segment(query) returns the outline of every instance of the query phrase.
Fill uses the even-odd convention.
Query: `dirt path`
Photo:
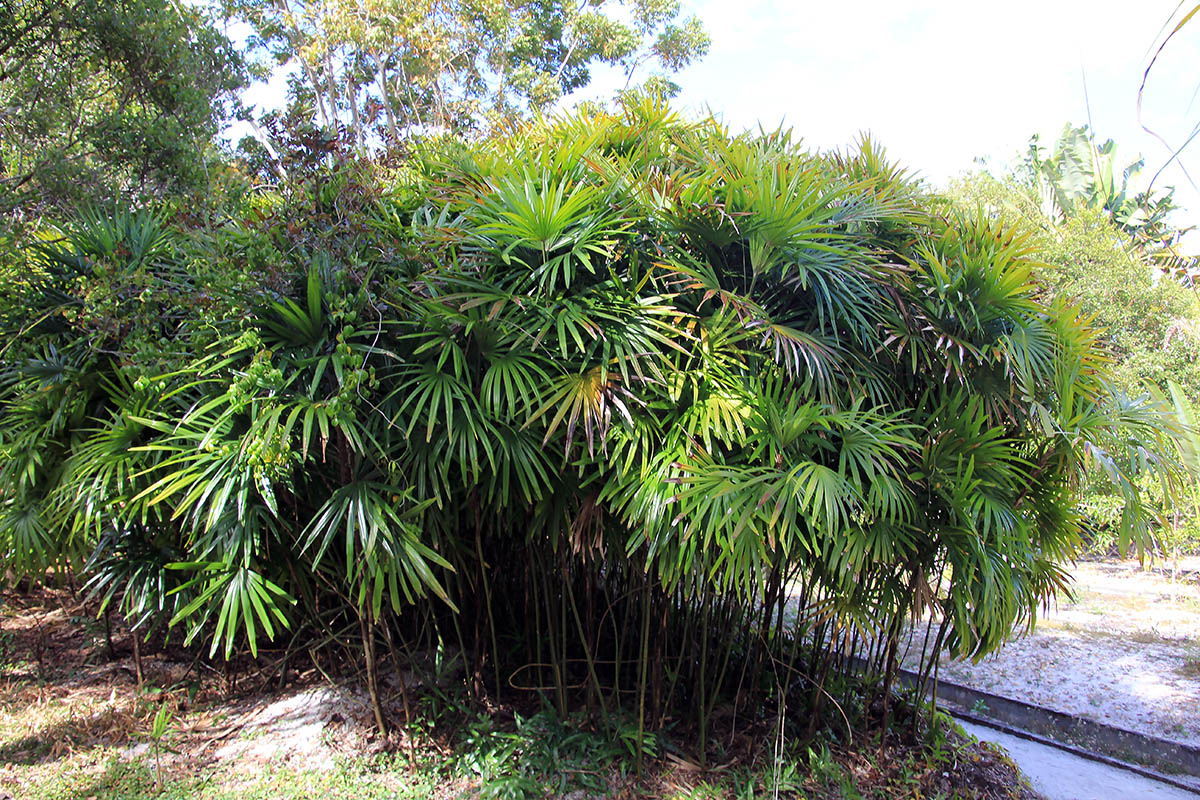
[[[1200,583],[1192,563],[1177,581],[1164,574],[1143,572],[1134,562],[1084,562],[1075,567],[1076,599],[1062,602],[1040,620],[1034,633],[1015,641],[981,663],[943,661],[942,676],[966,686],[1159,737],[1200,746]]]

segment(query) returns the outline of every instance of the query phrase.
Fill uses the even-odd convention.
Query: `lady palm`
[[[809,155],[781,134],[735,138],[711,123],[688,124],[649,100],[614,116],[578,114],[470,148],[432,147],[409,164],[391,194],[298,226],[267,216],[260,231],[229,224],[215,235],[268,248],[296,279],[290,292],[228,290],[216,305],[244,312],[207,320],[187,301],[201,289],[178,270],[213,244],[184,230],[172,252],[130,243],[141,267],[185,286],[172,311],[174,368],[123,384],[122,339],[98,345],[51,326],[22,329],[6,397],[5,539],[9,565],[29,569],[89,548],[93,585],[141,624],[166,619],[225,651],[290,634],[364,650],[379,723],[385,722],[375,669],[379,633],[392,660],[454,642],[465,656],[475,692],[535,686],[563,709],[578,699],[615,727],[618,708],[634,708],[642,728],[686,707],[703,739],[717,697],[758,686],[781,700],[798,684],[813,715],[834,661],[859,652],[891,676],[901,622],[932,607],[946,620],[937,639],[963,656],[990,652],[1063,585],[1079,524],[1071,508],[1082,470],[1097,463],[1128,493],[1130,536],[1141,531],[1135,470],[1172,468],[1162,445],[1171,427],[1154,409],[1112,399],[1093,332],[1068,308],[1041,304],[1033,279],[1037,258],[1019,232],[986,216],[949,214],[867,142],[855,155]],[[81,237],[43,261],[46,274],[92,247]],[[69,370],[38,367],[58,352],[81,354]],[[45,291],[21,298],[31,315],[56,301]],[[75,388],[43,403],[53,380]],[[48,558],[21,562],[35,541]],[[362,189],[340,175],[340,194]]]

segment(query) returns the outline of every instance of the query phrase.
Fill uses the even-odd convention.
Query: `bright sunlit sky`
[[[1171,151],[1139,127],[1137,90],[1155,42],[1179,0],[1010,0],[986,3],[972,0],[861,0],[846,2],[813,2],[777,0],[684,0],[685,14],[698,13],[713,41],[708,56],[674,77],[683,90],[676,104],[700,113],[708,107],[734,129],[789,126],[813,148],[847,147],[861,131],[870,131],[893,156],[941,187],[952,177],[973,168],[975,157],[988,157],[998,168],[1024,151],[1030,134],[1039,132],[1049,145],[1066,122],[1088,123],[1102,139],[1114,138],[1122,165],[1140,153],[1146,157],[1145,181],[1169,159]],[[1143,102],[1142,121],[1177,147],[1200,120],[1200,69],[1200,16],[1167,47],[1151,74]],[[1154,186],[1177,186],[1176,225],[1200,224],[1200,195],[1176,167],[1169,167]],[[592,86],[566,100],[609,94],[624,81],[597,68]],[[1198,140],[1180,159],[1200,185],[1200,144]],[[249,99],[267,102],[274,91],[261,86]]]

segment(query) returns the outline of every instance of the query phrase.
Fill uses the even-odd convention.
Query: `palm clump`
[[[538,694],[564,712],[579,706],[641,748],[648,732],[685,718],[703,743],[718,703],[752,716],[784,710],[812,732],[831,676],[851,665],[893,679],[905,620],[932,613],[925,665],[941,649],[976,658],[998,647],[1064,587],[1082,524],[1073,507],[1084,469],[1099,465],[1126,494],[1125,541],[1140,541],[1150,523],[1133,477],[1146,469],[1170,476],[1169,423],[1156,406],[1112,393],[1095,333],[1072,307],[1039,301],[1037,255],[1021,231],[996,218],[955,212],[887,160],[870,140],[851,154],[810,154],[784,133],[733,137],[712,121],[686,122],[655,101],[638,100],[616,114],[580,112],[473,145],[431,144],[395,173],[360,164],[330,166],[276,194],[246,198],[222,220],[191,226],[142,212],[89,213],[31,248],[7,298],[0,534],[5,565],[14,575],[75,568],[142,633],[167,624],[228,657],[271,640],[301,642],[330,664],[364,660],[380,727],[387,723],[379,668],[420,669],[425,653],[458,652],[474,695]]]

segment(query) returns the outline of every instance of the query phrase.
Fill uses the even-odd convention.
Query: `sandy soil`
[[[0,757],[0,788],[10,776],[8,767],[39,763],[98,748],[110,747],[129,758],[151,752],[147,732],[160,704],[170,704],[170,746],[161,754],[164,766],[187,770],[199,765],[232,764],[241,772],[252,772],[272,763],[301,763],[309,769],[331,769],[338,755],[363,750],[370,733],[370,711],[363,693],[326,684],[312,669],[285,692],[233,692],[215,669],[199,666],[191,655],[169,649],[143,655],[145,685],[139,689],[132,657],[132,636],[122,627],[114,626],[115,654],[108,649],[100,623],[72,603],[67,592],[46,589],[27,597],[8,592],[0,598]]]
[[[1062,602],[1039,621],[1034,633],[1019,639],[978,664],[944,661],[941,668],[942,677],[979,689],[1132,730],[1200,746],[1200,602],[1200,563],[1184,562],[1174,578],[1170,570],[1147,572],[1131,562],[1080,562],[1074,571],[1076,599]]]
[[[368,707],[363,699],[344,689],[319,686],[285,693],[263,704],[262,699],[238,719],[238,735],[221,743],[212,750],[217,760],[240,765],[257,765],[272,761],[298,760],[311,769],[332,769],[336,755],[347,747],[346,737],[360,738],[365,735],[366,726],[354,718],[367,716]]]

